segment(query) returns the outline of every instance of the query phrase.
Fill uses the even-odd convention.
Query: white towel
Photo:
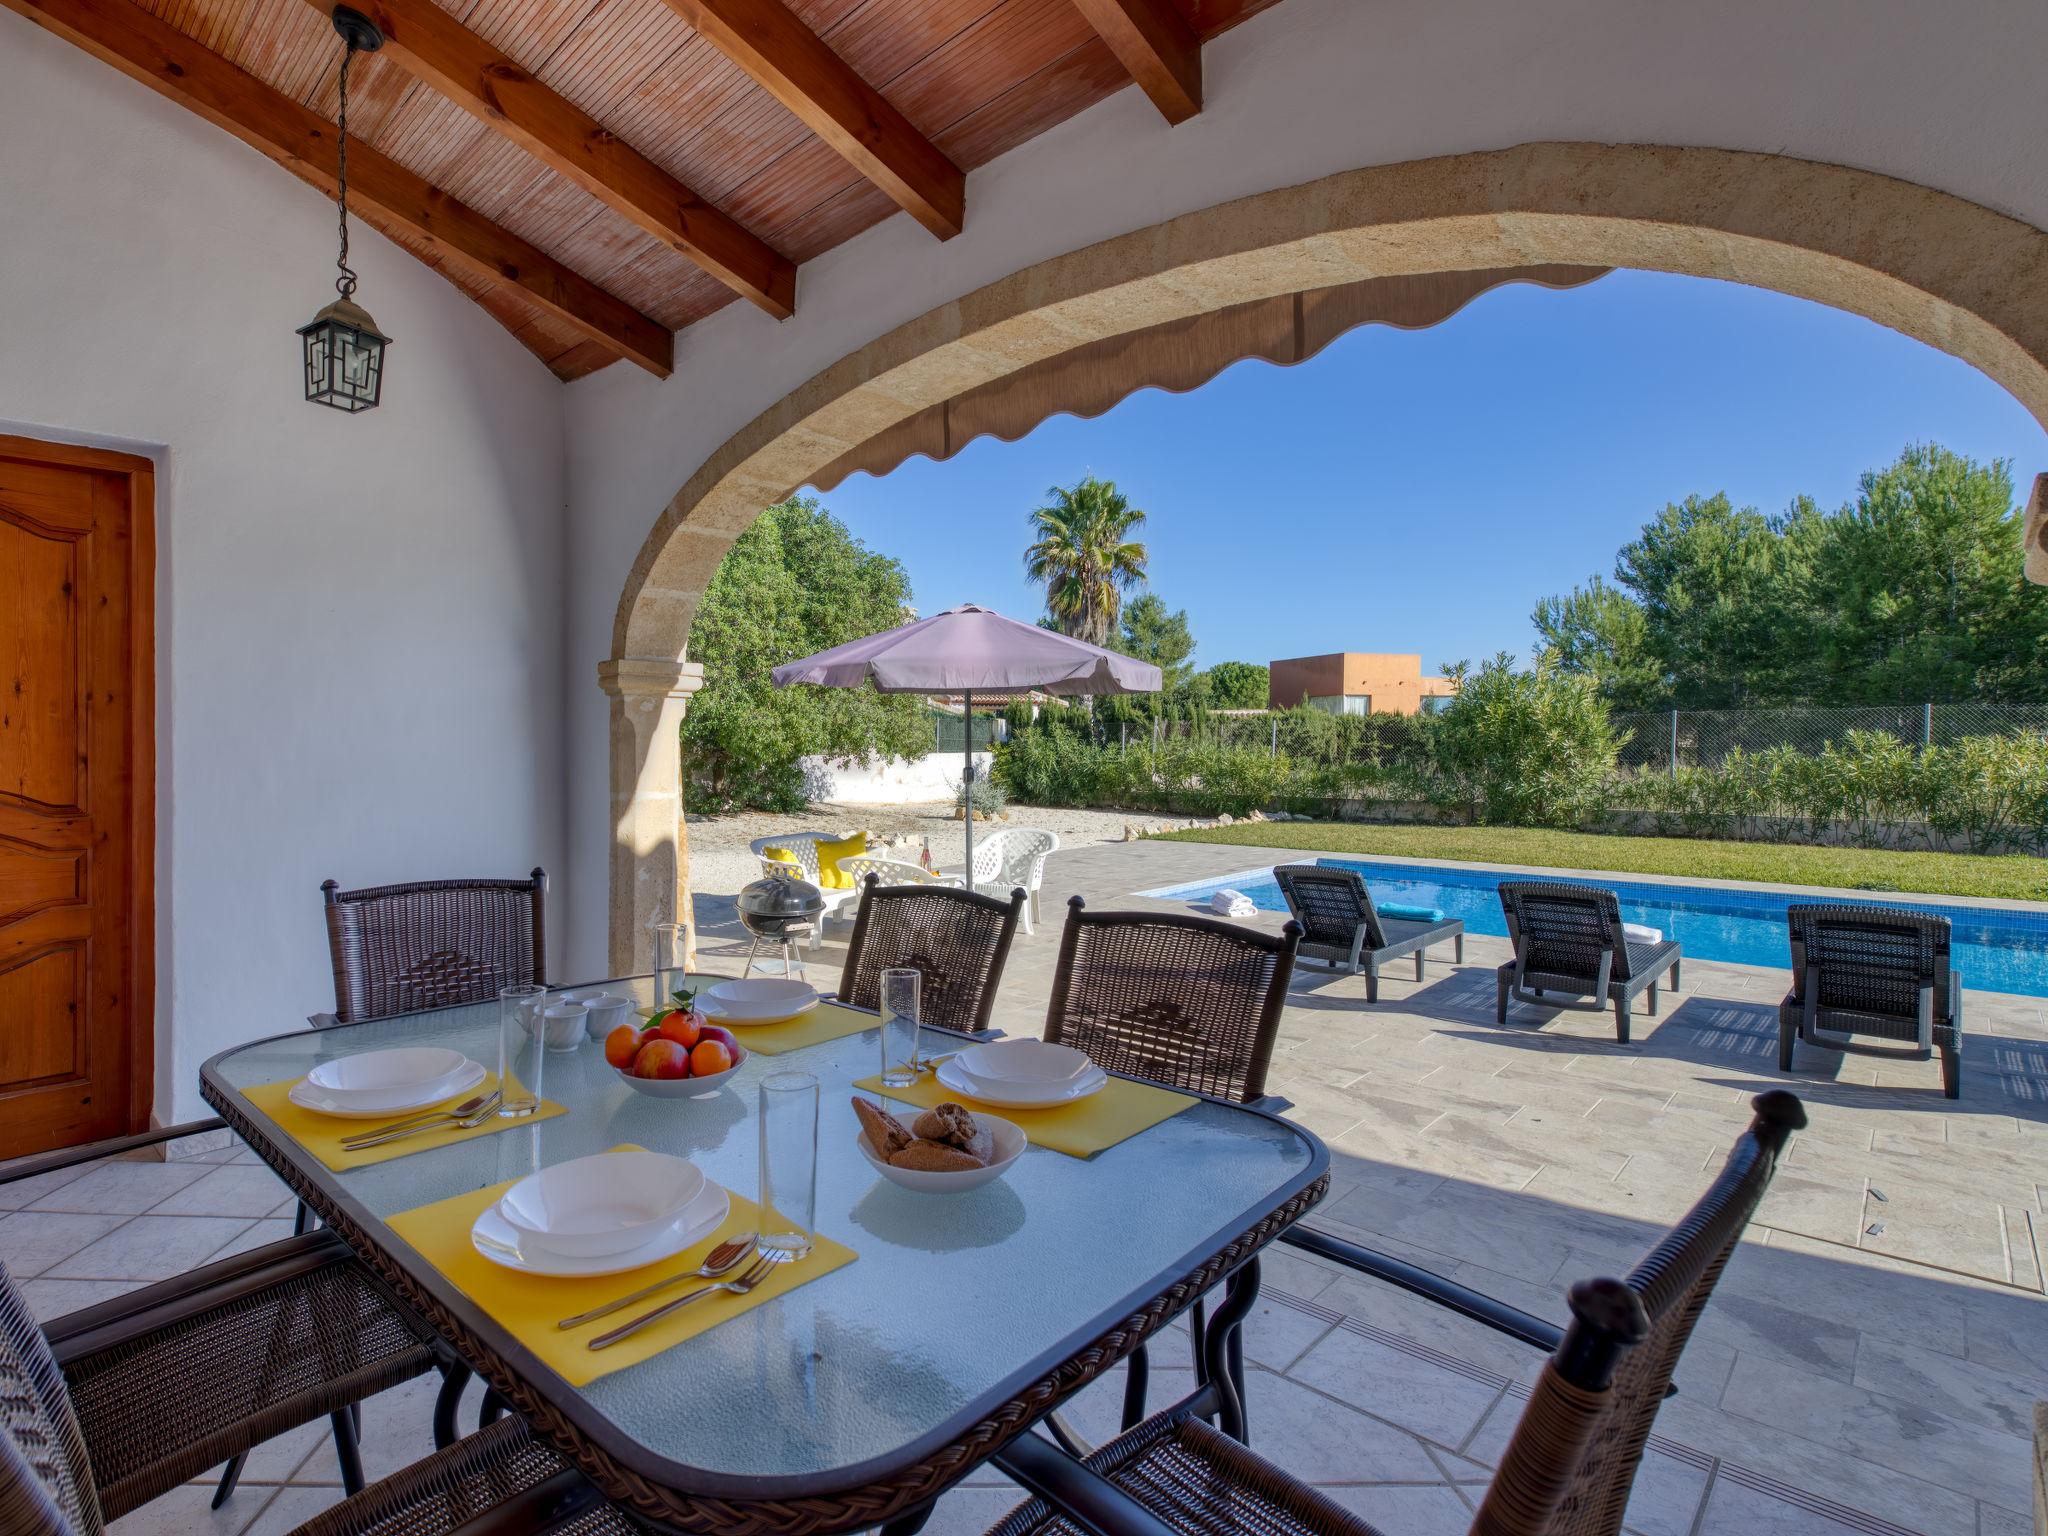
[[[1664,938],[1663,930],[1657,928],[1633,923],[1623,923],[1625,941],[1640,945],[1654,945],[1662,942]]]
[[[1219,915],[1234,918],[1248,918],[1256,916],[1258,909],[1249,897],[1235,889],[1225,888],[1214,892],[1209,900],[1210,910]]]

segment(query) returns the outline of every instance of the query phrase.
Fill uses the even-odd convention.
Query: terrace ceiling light
[[[383,353],[391,339],[379,331],[370,315],[352,300],[358,277],[348,265],[347,192],[347,106],[350,65],[356,52],[375,52],[384,44],[383,34],[367,17],[345,6],[332,12],[332,24],[345,43],[339,86],[337,196],[339,239],[337,297],[296,333],[303,339],[306,399],[351,413],[372,409],[379,403],[383,370]]]

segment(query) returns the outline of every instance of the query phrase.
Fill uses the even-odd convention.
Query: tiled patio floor
[[[1934,1064],[1896,1065],[1802,1049],[1796,1082],[1812,1116],[1687,1353],[1628,1514],[1639,1536],[1764,1536],[1774,1532],[2019,1536],[2031,1529],[2027,1415],[2048,1392],[2048,1309],[2042,1295],[2048,1166],[2048,1023],[2041,1000],[1970,993],[1963,1099],[1943,1101]],[[1607,1016],[1514,1010],[1506,1031],[1493,1024],[1493,972],[1505,941],[1470,937],[1464,967],[1432,959],[1423,981],[1385,980],[1376,1006],[1353,979],[1299,978],[1271,1085],[1333,1149],[1333,1194],[1311,1220],[1552,1318],[1569,1280],[1627,1267],[1700,1190],[1745,1122],[1747,1097],[1775,1084],[1775,1013],[1782,972],[1687,960],[1686,990],[1619,1047]],[[1512,1342],[1288,1251],[1267,1261],[1265,1301],[1248,1330],[1253,1443],[1391,1532],[1464,1532],[1538,1361]],[[208,1161],[120,1164],[0,1190],[0,1252],[47,1316],[289,1231],[290,1200],[249,1153],[221,1152]],[[1126,894],[1260,863],[1247,848],[1159,843],[1076,850],[1052,859],[1040,932],[1014,950],[997,1019],[1012,1032],[1037,1032],[1056,956],[1061,903],[1078,889],[1098,908]],[[260,1450],[229,1508],[213,1516],[195,1485],[117,1524],[116,1532],[282,1533],[336,1497],[334,1457],[320,1425]],[[365,1464],[373,1477],[428,1451],[431,1384],[415,1383],[366,1408]],[[991,1473],[947,1498],[929,1531],[981,1531],[1016,1495]],[[1085,1435],[1107,1437],[1122,1389],[1115,1378],[1085,1393],[1072,1417]],[[1191,1379],[1171,1345],[1155,1352],[1153,1402],[1169,1402]],[[706,930],[707,969],[736,969],[744,937]],[[827,942],[814,978],[827,984],[842,944]]]

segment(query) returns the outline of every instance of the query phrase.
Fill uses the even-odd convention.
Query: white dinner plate
[[[954,1092],[986,1104],[1016,1108],[1051,1107],[1080,1100],[1100,1091],[1110,1080],[1101,1069],[1092,1065],[1075,1080],[1058,1085],[1000,1085],[969,1077],[956,1068],[955,1060],[940,1062],[937,1072],[938,1083]]]
[[[499,1215],[522,1236],[522,1249],[576,1257],[610,1256],[641,1247],[673,1226],[706,1185],[703,1173],[685,1159],[642,1149],[591,1155],[556,1164],[520,1180],[499,1199]]]
[[[319,1063],[306,1074],[308,1083],[323,1096],[334,1103],[370,1109],[390,1108],[420,1102],[422,1097],[465,1071],[469,1060],[458,1050],[436,1047],[404,1047],[364,1052]]]
[[[667,1229],[640,1247],[624,1253],[591,1257],[572,1257],[533,1249],[521,1250],[518,1233],[504,1218],[494,1203],[478,1217],[472,1228],[472,1242],[480,1256],[512,1271],[550,1277],[587,1277],[620,1273],[669,1259],[711,1234],[727,1217],[731,1204],[723,1186],[707,1180],[703,1190]]]
[[[425,1097],[413,1096],[377,1107],[364,1107],[354,1102],[338,1103],[303,1079],[288,1091],[289,1100],[300,1107],[331,1117],[349,1119],[386,1119],[458,1098],[478,1086],[488,1074],[482,1065],[466,1058],[466,1066],[443,1085],[434,1085]]]

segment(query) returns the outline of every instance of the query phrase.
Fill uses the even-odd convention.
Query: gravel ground
[[[952,801],[908,805],[823,804],[796,816],[754,811],[719,817],[688,817],[688,833],[691,882],[699,924],[721,925],[731,920],[736,892],[759,876],[759,865],[749,849],[750,840],[795,831],[839,832],[866,827],[873,843],[885,838],[901,839],[902,856],[916,860],[924,838],[929,838],[935,863],[959,864],[964,856],[963,826],[953,818]],[[977,835],[1004,827],[1033,827],[1052,831],[1066,849],[1122,840],[1126,826],[1146,830],[1181,829],[1195,824],[1193,819],[1099,810],[1012,807],[1007,822],[987,822],[977,816]]]

